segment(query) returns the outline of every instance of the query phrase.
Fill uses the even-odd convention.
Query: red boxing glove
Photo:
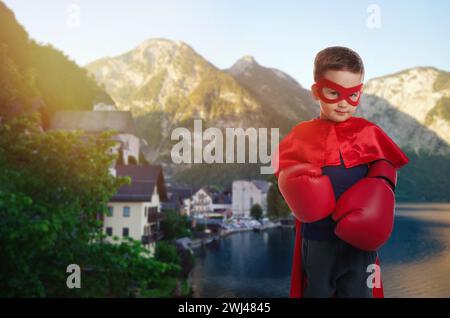
[[[285,169],[280,172],[278,180],[278,185],[281,193],[295,216],[299,221],[307,223],[318,221],[330,215],[333,211],[335,207],[335,197],[333,188],[330,180],[328,176],[322,174],[322,169],[315,165],[308,163],[301,163]]]
[[[336,203],[336,209],[332,216],[334,220],[339,222],[335,228],[335,234],[344,241],[360,249],[370,251],[376,250],[384,244],[389,238],[393,228],[394,220],[395,199],[394,190],[396,185],[397,175],[395,168],[389,162],[384,160],[380,160],[369,165],[369,171],[366,177],[360,180],[343,193]]]

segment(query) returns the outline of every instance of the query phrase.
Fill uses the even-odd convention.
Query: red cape
[[[298,163],[313,163],[321,167],[326,166],[339,166],[341,153],[346,169],[363,164],[367,164],[375,160],[386,159],[397,169],[407,164],[409,159],[381,128],[367,120],[359,117],[352,117],[343,122],[335,122],[318,118],[303,122],[295,126],[292,130],[280,143],[272,161],[276,176],[278,177],[279,171]],[[301,254],[302,239],[301,234],[301,222],[296,220],[296,232],[291,277],[290,298],[303,298],[303,292],[306,282],[302,269]],[[373,298],[380,298],[384,297],[382,283],[380,288],[373,288]],[[379,258],[375,261],[379,266]]]

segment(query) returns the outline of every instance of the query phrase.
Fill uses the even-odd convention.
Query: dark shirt
[[[326,166],[322,167],[323,174],[329,176],[334,192],[336,200],[349,188],[355,183],[366,176],[368,171],[368,164],[359,165],[351,168],[345,168],[342,156],[340,154],[341,166]],[[335,235],[334,230],[336,223],[332,220],[331,216],[326,218],[312,223],[302,223],[302,235],[304,239],[321,240],[321,241],[328,240],[336,240],[339,238]]]

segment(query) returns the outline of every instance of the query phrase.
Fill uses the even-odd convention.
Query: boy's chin
[[[337,115],[332,116],[333,120],[337,122],[342,122],[347,120],[351,117],[352,117],[351,115],[347,114],[343,116]]]
[[[323,118],[336,122],[343,122],[347,120],[352,117],[352,114],[350,114],[340,115],[334,112],[330,114],[322,114],[321,118]]]

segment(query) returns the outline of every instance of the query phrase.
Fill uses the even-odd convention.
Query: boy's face
[[[314,99],[319,101],[320,107],[320,118],[329,120],[337,122],[342,122],[346,120],[352,116],[355,112],[357,107],[351,105],[344,99],[336,103],[328,103],[321,100],[318,93],[316,85],[312,85],[311,89],[312,93]],[[361,84],[363,80],[363,76],[364,75],[347,71],[338,70],[340,71],[330,70],[325,73],[324,78],[336,83],[346,88],[353,87],[357,86]],[[329,94],[336,94],[330,90],[326,93]]]

